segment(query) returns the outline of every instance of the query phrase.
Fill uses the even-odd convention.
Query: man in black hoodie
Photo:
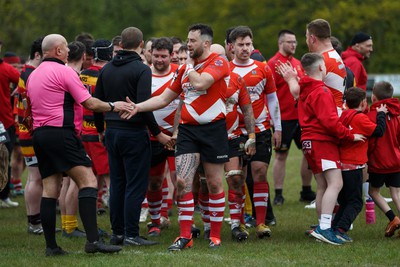
[[[110,172],[110,217],[113,234],[110,241],[111,244],[140,245],[153,245],[158,243],[139,237],[139,221],[141,206],[147,190],[151,158],[150,140],[147,127],[160,143],[164,144],[171,139],[161,132],[151,112],[145,112],[135,116],[128,120],[124,120],[110,113],[105,113],[105,120],[107,124],[107,129],[105,133],[105,142],[108,153]],[[94,95],[100,99],[110,101],[122,100],[127,96],[137,104],[151,98],[151,69],[142,62],[140,55],[143,45],[143,35],[139,28],[127,27],[121,34],[122,39],[120,44],[123,49],[119,51],[110,63],[103,67],[99,75]],[[101,114],[96,114],[96,127],[102,139],[104,136],[104,126]]]

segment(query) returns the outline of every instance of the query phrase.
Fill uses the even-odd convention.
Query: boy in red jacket
[[[400,226],[400,219],[396,216],[382,196],[380,194],[380,188],[385,184],[389,189],[398,213],[400,212],[400,116],[400,103],[398,99],[393,97],[393,88],[391,84],[387,82],[377,82],[373,88],[371,111],[367,115],[374,123],[376,120],[376,107],[385,104],[388,110],[386,118],[386,130],[384,134],[381,138],[374,138],[370,139],[368,149],[368,168],[370,188],[369,189],[369,194],[377,205],[385,214],[390,221],[385,230],[385,236],[389,237],[393,236],[395,232]]]
[[[362,193],[363,171],[368,160],[367,156],[368,142],[341,142],[339,148],[343,182],[343,187],[338,196],[339,209],[332,223],[336,236],[346,242],[352,242],[352,240],[346,233],[362,209],[363,205]],[[376,123],[372,122],[364,112],[368,107],[366,93],[363,89],[352,87],[347,90],[345,94],[345,101],[347,108],[342,113],[339,120],[343,125],[349,129],[351,133],[358,133],[368,137],[380,137],[384,134],[386,125],[385,116],[387,109],[385,104],[376,107]]]
[[[339,122],[335,101],[333,95],[323,82],[326,75],[326,67],[322,55],[318,53],[307,53],[301,58],[301,63],[306,75],[298,83],[296,73],[293,69],[284,65],[278,66],[279,71],[288,83],[291,89],[300,86],[300,93],[298,101],[298,106],[299,122],[302,130],[301,139],[303,152],[311,169],[315,176],[317,184],[317,195],[316,202],[317,212],[320,217],[319,225],[310,235],[324,242],[335,245],[340,245],[345,242],[338,238],[331,227],[332,215],[338,194],[342,187],[342,178],[340,168],[340,161],[338,145],[339,140],[358,141],[362,141],[364,136],[357,134],[353,134]]]

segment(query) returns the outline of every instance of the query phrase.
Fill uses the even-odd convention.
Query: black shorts
[[[267,130],[256,134],[256,154],[247,160],[251,162],[254,161],[258,161],[263,162],[269,164],[270,162],[271,157],[272,153],[272,145],[271,138],[272,134],[270,129]],[[247,136],[246,139],[247,141]]]
[[[237,137],[237,138],[229,140],[229,158],[238,157],[245,155],[245,150],[244,148],[246,140],[243,136],[242,136]]]
[[[369,173],[369,176],[368,181],[372,187],[379,188],[383,186],[385,183],[386,187],[392,187],[399,188],[400,186],[400,172],[396,172],[398,173],[389,173],[383,174],[373,173]]]
[[[175,153],[175,156],[192,153],[200,153],[201,161],[212,163],[224,163],[229,161],[228,152],[228,140],[225,119],[202,125],[196,125],[180,124],[178,134]]]
[[[152,167],[156,166],[161,163],[166,161],[168,157],[174,157],[174,151],[172,150],[167,150],[160,142],[156,141],[151,141],[151,166]]]
[[[298,149],[302,148],[300,139],[301,137],[301,130],[299,125],[298,120],[283,120],[285,121],[281,121],[282,127],[282,137],[281,146],[279,149],[275,150],[277,153],[281,152],[285,152],[289,150],[293,139]]]
[[[91,167],[92,163],[83,146],[82,142],[76,135],[73,129],[56,127],[42,127],[35,130],[33,134],[33,145],[38,161],[38,165],[40,173],[43,179],[53,174],[65,172],[76,166],[84,166]]]

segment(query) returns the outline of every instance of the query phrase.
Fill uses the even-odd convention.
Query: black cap
[[[350,45],[352,46],[358,43],[361,43],[371,39],[373,38],[371,36],[367,34],[362,32],[358,32],[352,39]]]

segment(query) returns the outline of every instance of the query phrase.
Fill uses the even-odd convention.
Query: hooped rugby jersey
[[[98,133],[94,121],[94,115],[93,111],[83,108],[83,118],[82,131],[81,135],[83,141],[99,141],[98,137]],[[100,71],[102,67],[93,65],[88,68],[83,70],[80,74],[80,78],[83,84],[90,94],[93,96]]]
[[[247,88],[252,104],[253,111],[255,120],[255,132],[258,133],[270,129],[270,119],[267,103],[266,97],[268,94],[276,92],[276,88],[272,72],[268,65],[265,63],[257,61],[250,59],[248,64],[242,65],[237,64],[232,61],[230,63],[230,67],[232,72],[239,74],[243,78]],[[242,128],[243,133],[246,134],[246,130]]]
[[[171,136],[172,134],[174,123],[174,119],[177,108],[179,104],[179,97],[178,97],[166,106],[166,107],[153,111],[154,116],[160,129],[163,133]],[[154,97],[162,94],[166,88],[170,85],[172,79],[176,72],[178,68],[178,64],[170,64],[170,70],[166,75],[161,75],[152,74],[152,83],[151,88],[152,92],[151,96]],[[152,140],[156,139],[152,135]]]
[[[33,148],[32,137],[28,130],[22,122],[24,118],[25,108],[23,102],[22,97],[26,92],[26,83],[30,74],[34,71],[35,67],[28,65],[24,65],[23,69],[22,69],[18,84],[18,101],[16,104],[18,118],[19,126],[19,138],[21,147],[21,151],[24,156],[29,158],[35,156],[35,153]]]
[[[211,123],[225,118],[226,112],[226,108],[225,104],[227,87],[229,82],[229,66],[227,61],[215,53],[211,53],[208,58],[200,62],[196,62],[194,69],[199,73],[209,73],[214,79],[214,83],[206,90],[198,91],[194,89],[189,80],[186,70],[186,65],[181,65],[178,70],[171,83],[170,89],[179,95],[183,92],[184,95],[180,123],[185,124],[199,125]]]

